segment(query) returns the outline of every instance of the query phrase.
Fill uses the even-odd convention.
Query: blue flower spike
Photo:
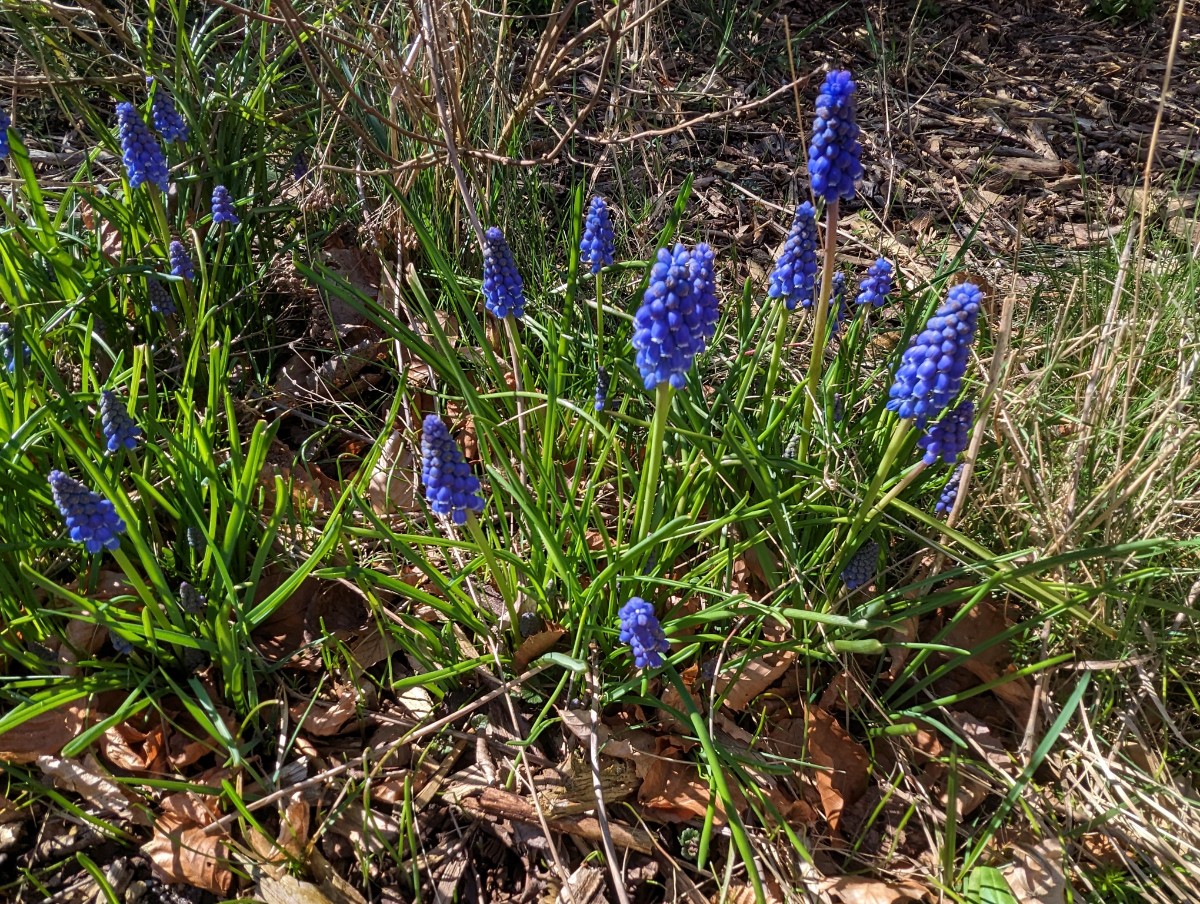
[[[120,544],[119,535],[126,533],[126,525],[116,512],[112,503],[61,471],[53,470],[48,476],[54,502],[65,520],[72,541],[83,544],[89,553],[100,553],[102,549],[116,550]]]
[[[768,298],[783,298],[786,310],[793,311],[798,303],[806,309],[812,306],[818,267],[816,253],[818,238],[815,211],[811,203],[804,201],[797,209],[783,249],[769,277]]]
[[[871,582],[876,577],[879,551],[879,544],[871,539],[857,550],[842,573],[842,579],[847,589],[852,591]]]
[[[523,282],[517,268],[510,248],[501,230],[494,226],[486,230],[483,248],[483,290],[486,309],[495,317],[502,320],[511,313],[517,321],[523,318],[526,301],[523,291]]]
[[[813,193],[830,204],[842,199],[853,199],[855,192],[855,183],[862,177],[860,131],[856,121],[855,83],[849,71],[839,70],[828,73],[816,102],[816,114],[809,151],[808,169]]]
[[[117,105],[117,123],[123,163],[126,169],[131,190],[135,190],[145,182],[166,193],[169,187],[169,174],[162,148],[155,136],[132,103],[122,102]]]
[[[10,323],[0,323],[0,364],[8,373],[16,372],[17,352],[14,342],[14,331]],[[27,363],[32,357],[32,350],[27,343],[22,342],[22,360]]]
[[[176,315],[176,306],[169,290],[161,281],[151,277],[148,281],[148,293],[151,311],[166,317],[170,317]]]
[[[0,159],[5,159],[9,157],[11,151],[8,131],[12,124],[10,114],[4,110],[0,110]]]
[[[591,200],[584,224],[584,228],[580,246],[581,263],[588,264],[592,273],[597,274],[603,268],[612,265],[614,258],[614,236],[609,211],[604,198],[595,195]]]
[[[470,512],[480,513],[484,507],[480,482],[472,473],[457,444],[444,423],[438,416],[430,414],[424,420],[421,442],[422,464],[422,480],[425,486],[427,503],[435,514],[449,516],[455,524],[464,525]]]
[[[112,390],[102,390],[100,396],[100,410],[102,427],[108,454],[114,454],[123,449],[131,450],[137,447],[138,441],[142,435],[141,429],[130,415],[119,397]]]
[[[152,94],[151,109],[151,116],[154,128],[162,137],[164,142],[169,143],[177,141],[181,143],[188,141],[190,129],[178,111],[173,98],[168,90],[160,84],[153,76],[148,76],[147,85]]]
[[[930,424],[918,441],[918,447],[925,451],[922,460],[926,466],[932,466],[940,459],[951,464],[967,446],[974,417],[974,403],[969,400],[965,400],[934,423]]]
[[[846,300],[846,277],[843,271],[838,271],[833,274],[831,285],[830,302],[830,311],[834,318],[830,328],[832,336],[836,336],[844,322],[850,314],[850,309]]]
[[[686,376],[696,356],[702,354],[715,331],[718,314],[713,250],[702,242],[690,251],[679,244],[671,251],[660,248],[650,274],[649,283],[635,317],[632,344],[637,353],[636,362],[647,390],[655,390],[662,382],[681,390],[686,384]]]
[[[212,220],[215,226],[223,223],[233,226],[237,225],[240,221],[235,212],[233,199],[228,189],[223,185],[216,185],[213,190],[212,199]]]
[[[190,614],[198,614],[204,612],[208,602],[190,582],[182,581],[179,587],[179,605],[182,610]]]
[[[608,395],[611,385],[611,374],[605,367],[598,367],[595,394],[594,410],[598,413],[604,411],[607,405]]]
[[[966,464],[960,463],[951,474],[943,488],[934,509],[935,514],[948,515],[952,511],[960,491],[962,475]]]
[[[924,331],[913,337],[904,353],[889,395],[888,410],[896,411],[901,419],[914,419],[919,428],[941,413],[959,393],[966,370],[972,341],[976,333],[983,292],[973,283],[963,283],[950,288],[945,301],[927,322]]]
[[[638,668],[651,669],[660,667],[664,663],[663,656],[670,653],[669,643],[651,604],[639,597],[632,597],[618,613],[619,621],[620,641],[629,645],[633,654],[635,664]]]
[[[171,274],[189,282],[193,280],[195,275],[194,265],[186,247],[181,241],[174,240],[169,243],[168,251]]]
[[[890,262],[881,257],[874,262],[869,269],[867,275],[861,282],[859,286],[859,292],[855,300],[857,305],[871,305],[877,308],[883,307],[892,288],[893,268]]]

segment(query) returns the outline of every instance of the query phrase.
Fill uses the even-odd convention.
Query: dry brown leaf
[[[257,886],[257,896],[265,904],[332,904],[318,887],[310,883],[301,881],[283,872],[278,876],[263,875],[259,880]]]
[[[311,870],[313,878],[317,880],[321,890],[333,904],[367,904],[365,898],[344,878],[337,871],[322,854],[315,844],[307,852],[308,864]]]
[[[973,606],[946,633],[945,643],[967,650],[974,651],[1012,627],[1013,622],[1008,615],[1006,606],[993,600],[984,600]],[[963,668],[982,682],[989,682],[1014,671],[1009,644],[1001,642],[973,654],[962,664]],[[1028,717],[1033,695],[1032,685],[1027,677],[1019,677],[994,688],[992,692],[1015,709],[1017,721],[1023,725]]]
[[[972,744],[971,753],[977,756],[980,749],[988,765],[994,771],[1014,774],[1018,771],[1013,760],[985,722],[967,713],[955,713],[952,719]],[[991,784],[968,773],[961,773],[959,782],[957,800],[960,818],[967,816],[981,805],[994,788]],[[944,793],[942,799],[943,807],[946,801]]]
[[[865,749],[847,733],[837,720],[821,707],[810,707],[804,719],[786,719],[776,724],[768,735],[780,755],[802,760],[820,768],[804,773],[832,830],[837,831],[843,808],[862,797],[867,788],[870,759]]]
[[[220,833],[208,835],[204,829],[218,818],[219,812],[213,799],[186,792],[168,795],[161,803],[162,814],[154,821],[152,839],[141,847],[150,860],[152,874],[166,884],[187,884],[206,889],[224,898],[232,886],[233,876],[229,868],[227,847]],[[198,783],[219,783],[221,776],[229,774],[222,770],[211,770],[193,779]]]
[[[276,663],[291,657],[308,644],[327,634],[346,640],[361,635],[371,622],[361,594],[339,581],[309,578],[254,631],[252,637],[267,662]],[[256,604],[262,601],[282,583],[284,575],[275,571],[260,582],[255,599]],[[310,650],[290,662],[288,666],[303,669],[317,669],[321,667],[320,657]]]
[[[110,778],[93,755],[89,753],[80,759],[63,759],[52,756],[42,756],[37,759],[38,767],[53,780],[55,786],[78,795],[101,813],[115,815],[125,820],[134,821],[136,817],[133,805],[136,798],[121,785]]]
[[[100,252],[111,264],[116,265],[121,255],[122,245],[121,235],[118,229],[108,220],[98,216],[90,204],[85,201],[80,204],[81,219],[87,229],[97,232],[100,242]]]
[[[100,749],[103,756],[116,767],[133,773],[166,772],[168,764],[162,726],[151,724],[144,733],[126,721],[108,729],[100,740]]]
[[[309,736],[328,737],[339,734],[351,720],[355,718],[358,711],[359,693],[353,685],[343,684],[335,687],[337,702],[329,703],[318,701],[301,701],[291,707],[292,717],[298,721],[302,720],[301,730]]]
[[[528,667],[530,663],[551,650],[566,633],[565,629],[558,625],[548,623],[545,628],[525,639],[514,655],[513,664],[517,674],[523,673]]]
[[[793,650],[779,650],[754,658],[743,664],[725,670],[715,678],[715,691],[719,697],[729,688],[722,705],[735,712],[740,712],[782,676],[797,656]],[[771,642],[780,642],[787,638],[790,628],[776,621],[769,621],[764,625],[763,640]]]
[[[1012,862],[999,868],[1014,895],[1022,904],[1064,904],[1066,897],[1066,880],[1064,870],[1064,854],[1062,846],[1055,838],[1045,838],[1034,843],[1014,845],[1012,849]]]
[[[821,890],[836,897],[843,904],[913,904],[913,902],[923,902],[931,899],[927,888],[913,882],[888,883],[880,880],[853,876],[842,876],[824,881],[821,885]]]
[[[655,757],[650,760],[638,792],[638,800],[646,809],[646,817],[651,820],[674,823],[705,819],[711,795],[708,781],[701,778],[696,764],[688,760],[679,759],[683,751],[669,744],[669,739],[659,737]],[[722,826],[726,820],[724,805],[718,798],[712,798],[715,810],[714,822]],[[745,802],[735,787],[731,787],[735,806],[742,810]]]
[[[0,734],[0,759],[13,764],[26,764],[35,762],[43,755],[57,755],[65,744],[106,715],[80,701],[75,701],[37,715]]]
[[[360,805],[354,804],[342,811],[329,827],[329,830],[348,839],[356,850],[381,853],[387,850],[389,844],[399,837],[401,826],[393,817],[366,809]]]
[[[416,502],[417,489],[416,464],[410,444],[406,442],[402,431],[394,430],[385,442],[371,474],[367,488],[367,498],[373,510],[378,514],[388,514],[397,511],[414,514],[418,509]]]
[[[843,671],[834,676],[821,698],[820,706],[829,711],[853,711],[858,707],[862,699],[862,690],[859,684],[848,671]]]

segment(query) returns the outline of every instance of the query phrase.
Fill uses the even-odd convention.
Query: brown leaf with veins
[[[843,809],[863,796],[867,788],[870,759],[864,747],[852,738],[836,719],[818,705],[807,709],[805,719],[795,718],[780,721],[769,733],[769,737],[778,754],[810,763],[818,769],[803,772],[815,802],[819,802],[831,829],[837,832]]]
[[[72,740],[93,724],[107,716],[82,701],[75,701],[37,715],[0,734],[0,759],[12,764],[26,764],[35,762],[42,755],[57,755],[65,744]]]
[[[647,810],[646,817],[662,822],[688,822],[705,819],[711,795],[709,782],[700,776],[697,765],[689,760],[679,758],[683,751],[672,745],[668,737],[659,737],[656,741],[656,752],[648,763],[638,795],[638,800]],[[723,803],[714,797],[715,823],[722,826],[726,820]],[[731,787],[735,805],[740,809],[744,808],[744,801],[736,787]]]
[[[983,600],[970,608],[947,632],[944,643],[975,652],[960,666],[982,682],[989,682],[1015,671],[1008,642],[994,643],[985,649],[978,649],[1011,628],[1014,623],[1007,613],[1007,606],[992,600]],[[1023,725],[1028,719],[1033,693],[1032,683],[1025,677],[1018,677],[992,689],[995,695],[1010,705],[1015,711],[1017,722]]]
[[[332,703],[317,701],[303,701],[291,707],[291,716],[298,721],[304,719],[300,729],[307,735],[319,737],[329,737],[339,734],[347,724],[357,716],[359,693],[353,685],[343,684],[335,689],[337,700]]]
[[[531,662],[551,651],[558,642],[566,633],[565,629],[558,625],[550,623],[542,630],[524,640],[514,655],[513,664],[516,673],[520,674],[524,672]]]
[[[724,697],[723,706],[740,713],[756,698],[779,679],[795,660],[797,654],[792,650],[777,650],[752,659],[742,664],[724,670],[715,679],[715,691],[719,697],[729,687],[728,694]],[[764,624],[762,640],[770,642],[781,642],[787,638],[791,628],[772,619]]]
[[[150,860],[152,875],[168,884],[188,884],[208,890],[224,898],[232,887],[233,875],[229,868],[227,846],[221,833],[207,834],[205,829],[219,818],[219,810],[215,799],[188,792],[182,792],[166,796],[161,805],[162,813],[154,822],[152,839],[141,847]],[[214,768],[192,779],[198,784],[216,785],[229,774],[227,770]]]

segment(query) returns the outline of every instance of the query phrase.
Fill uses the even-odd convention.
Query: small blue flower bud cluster
[[[118,537],[126,531],[125,523],[117,514],[112,503],[61,471],[53,470],[48,477],[54,501],[65,521],[72,541],[84,544],[89,553],[98,553],[103,549],[118,549],[120,542]]]
[[[454,523],[462,525],[466,522],[468,512],[481,512],[484,506],[479,479],[472,474],[457,444],[440,418],[432,414],[425,417],[421,442],[422,462],[422,480],[425,486],[427,501],[435,514],[451,517]]]
[[[817,100],[812,140],[810,144],[808,169],[813,193],[831,203],[839,199],[850,199],[854,197],[856,182],[862,177],[860,131],[856,121],[855,84],[849,71],[835,71],[828,73]]]
[[[946,301],[929,320],[921,333],[913,337],[905,351],[889,394],[888,410],[896,411],[901,418],[914,418],[919,427],[935,417],[958,395],[966,369],[971,344],[974,338],[983,294],[975,284],[963,283],[950,289]]]
[[[965,400],[934,423],[929,425],[918,441],[918,447],[924,450],[922,461],[930,467],[940,459],[949,463],[954,461],[967,445],[974,416],[974,406],[972,401]]]
[[[120,655],[126,656],[132,654],[134,648],[132,643],[110,628],[108,631],[109,640],[114,650]]]
[[[150,306],[151,311],[168,317],[176,315],[176,307],[169,289],[160,281],[155,278],[150,278],[147,283]]]
[[[4,159],[8,158],[11,152],[8,131],[11,126],[11,118],[7,111],[0,109],[0,159]]]
[[[670,650],[668,641],[651,604],[639,597],[632,597],[618,613],[619,621],[620,641],[629,645],[633,654],[635,665],[639,668],[657,668],[663,664],[663,658]]]
[[[867,275],[861,282],[859,286],[859,293],[856,298],[856,305],[864,305],[869,304],[877,308],[884,305],[891,290],[893,270],[891,263],[883,258],[878,258],[870,267]]]
[[[635,316],[632,344],[637,353],[636,361],[646,389],[652,391],[665,381],[678,390],[686,386],[686,375],[697,355],[701,354],[714,334],[718,313],[713,250],[702,242],[690,251],[677,243],[673,251],[659,249],[642,302]]]
[[[852,591],[872,581],[876,574],[880,547],[876,541],[871,540],[861,546],[851,559],[842,573],[842,579],[848,590]]]
[[[151,115],[154,128],[162,137],[165,142],[170,143],[175,141],[186,142],[190,134],[190,129],[178,111],[173,98],[168,90],[162,86],[152,76],[147,78],[147,83],[152,92]]]
[[[611,373],[603,367],[598,367],[597,373],[594,408],[596,412],[600,412],[604,411],[607,404],[608,393],[611,385]]]
[[[604,198],[595,195],[591,200],[585,221],[583,234],[580,245],[581,262],[589,265],[593,274],[599,273],[602,268],[612,265],[614,258],[614,236],[609,211]]]
[[[170,271],[172,275],[180,277],[186,281],[193,281],[195,273],[194,265],[186,248],[181,241],[175,240],[170,242],[168,250],[169,254]]]
[[[136,189],[144,183],[150,183],[166,193],[169,186],[169,174],[161,146],[132,103],[122,102],[117,105],[118,134],[122,152],[122,156],[131,189]]]
[[[182,581],[179,587],[179,605],[182,610],[191,614],[203,613],[207,605],[207,601],[190,582]]]
[[[100,411],[103,434],[107,442],[107,452],[112,454],[124,449],[133,450],[142,434],[141,429],[127,411],[125,406],[112,390],[103,390],[100,395]]]
[[[483,249],[483,290],[486,308],[496,319],[503,319],[511,313],[518,321],[523,318],[526,301],[523,291],[523,283],[517,268],[510,248],[501,230],[493,226],[486,231]]]
[[[309,174],[309,167],[307,151],[303,146],[298,146],[294,151],[290,163],[290,167],[294,180],[298,182],[304,179]]]
[[[226,223],[232,226],[237,225],[240,221],[235,212],[233,200],[229,191],[224,185],[216,185],[213,190],[212,199],[212,221],[214,225]]]
[[[816,250],[818,241],[815,211],[811,203],[806,201],[799,205],[783,249],[769,278],[768,297],[783,299],[787,310],[794,310],[798,302],[806,309],[812,306],[817,268]]]
[[[935,507],[935,513],[941,515],[947,515],[952,511],[960,489],[962,476],[965,465],[960,463],[951,474],[943,488]]]
[[[185,532],[185,539],[189,547],[199,552],[204,551],[207,545],[207,542],[203,532],[198,526],[192,525],[187,525]]]
[[[846,276],[840,269],[833,274],[831,285],[830,302],[830,312],[834,314],[830,328],[831,336],[836,336],[845,320],[849,316],[850,310],[846,300]]]
[[[14,331],[10,323],[0,323],[0,362],[6,371],[15,373],[17,358],[16,349],[14,343]],[[32,351],[28,344],[22,342],[22,358],[26,363],[31,359]]]

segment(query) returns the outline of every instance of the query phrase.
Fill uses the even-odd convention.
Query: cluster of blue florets
[[[110,390],[102,390],[100,396],[100,411],[102,427],[108,453],[115,453],[123,449],[135,449],[142,434],[141,429],[130,415],[116,394]]]
[[[811,203],[805,201],[797,209],[783,249],[769,277],[768,297],[783,299],[787,310],[794,310],[798,302],[806,309],[812,305],[817,269],[816,249],[818,241],[815,211]]]
[[[422,464],[422,480],[425,486],[427,500],[434,514],[448,516],[457,524],[465,524],[469,512],[481,512],[484,506],[479,479],[472,474],[457,444],[440,417],[431,414],[424,419],[421,442]]]
[[[151,312],[170,317],[176,315],[176,306],[169,290],[161,281],[155,278],[149,278],[147,284]]]
[[[7,372],[15,372],[17,360],[17,354],[14,337],[14,331],[10,323],[0,323],[0,364]],[[32,351],[28,344],[22,342],[22,360],[27,362],[31,357]]]
[[[924,450],[923,463],[932,466],[940,459],[952,463],[967,445],[974,416],[974,406],[972,401],[965,400],[934,423],[930,424],[918,441],[918,447]]]
[[[187,281],[193,281],[195,273],[193,262],[185,246],[178,239],[170,242],[168,250],[171,274]]]
[[[160,84],[152,76],[147,78],[147,83],[152,92],[151,115],[154,128],[162,137],[165,142],[186,142],[190,134],[189,127],[177,110],[174,100],[169,91]]]
[[[888,409],[897,412],[901,418],[913,418],[920,427],[938,415],[959,393],[966,370],[971,344],[975,334],[982,297],[980,289],[972,283],[963,283],[950,289],[946,301],[929,320],[921,333],[913,337],[905,351],[889,394]]]
[[[614,235],[609,212],[606,202],[601,196],[595,196],[591,200],[584,224],[583,234],[580,245],[580,262],[589,265],[593,274],[599,273],[602,268],[612,265],[614,258]]]
[[[207,605],[207,600],[190,582],[182,581],[179,587],[179,605],[182,610],[191,614],[198,614],[203,612]]]
[[[842,579],[847,589],[852,591],[871,582],[875,577],[878,565],[879,545],[876,541],[870,540],[862,545],[852,557],[842,573]]]
[[[646,389],[651,391],[666,381],[672,388],[681,389],[686,385],[686,375],[697,355],[701,354],[714,334],[718,315],[713,250],[702,242],[690,250],[677,244],[673,250],[659,249],[642,302],[635,316],[632,344],[637,353],[636,362]]]
[[[651,604],[639,597],[632,597],[621,609],[618,614],[619,619],[620,641],[629,645],[634,657],[635,665],[639,668],[657,668],[663,664],[663,656],[669,653],[669,643]]]
[[[827,75],[817,100],[812,140],[810,144],[808,169],[813,193],[831,203],[840,199],[852,199],[855,192],[855,183],[862,177],[860,131],[856,121],[855,84],[849,71],[833,71]]]
[[[125,523],[117,514],[112,503],[90,490],[84,485],[58,470],[53,470],[48,477],[53,499],[68,526],[70,538],[75,542],[82,543],[89,553],[98,553],[103,549],[118,549],[120,542],[118,537],[126,531]]]
[[[834,273],[831,281],[830,304],[830,311],[833,315],[830,327],[831,335],[836,336],[844,321],[850,316],[850,309],[847,302],[846,279],[845,273],[839,270]]]
[[[169,175],[163,151],[156,138],[132,103],[122,102],[117,105],[118,134],[124,163],[131,189],[136,189],[144,183],[150,183],[166,193],[169,186]]]
[[[11,118],[7,111],[0,109],[0,159],[5,159],[10,155],[11,149],[8,134],[8,130],[11,126]]]
[[[882,307],[886,302],[891,290],[893,271],[892,264],[881,256],[869,268],[867,276],[860,282],[859,291],[855,301],[857,305],[865,305],[869,304],[877,308]]]
[[[218,184],[213,188],[211,209],[213,225],[218,225],[224,223],[232,226],[237,225],[240,221],[235,212],[232,196],[226,186]]]
[[[483,293],[487,310],[498,319],[503,319],[510,314],[518,320],[523,319],[526,302],[523,289],[523,281],[518,271],[510,248],[501,230],[493,226],[486,231],[483,246]]]
[[[611,373],[603,367],[598,367],[595,391],[594,410],[601,413],[605,409],[611,384]]]
[[[960,463],[951,474],[943,488],[935,507],[935,513],[941,515],[947,515],[952,511],[960,489],[962,476],[965,465]]]

